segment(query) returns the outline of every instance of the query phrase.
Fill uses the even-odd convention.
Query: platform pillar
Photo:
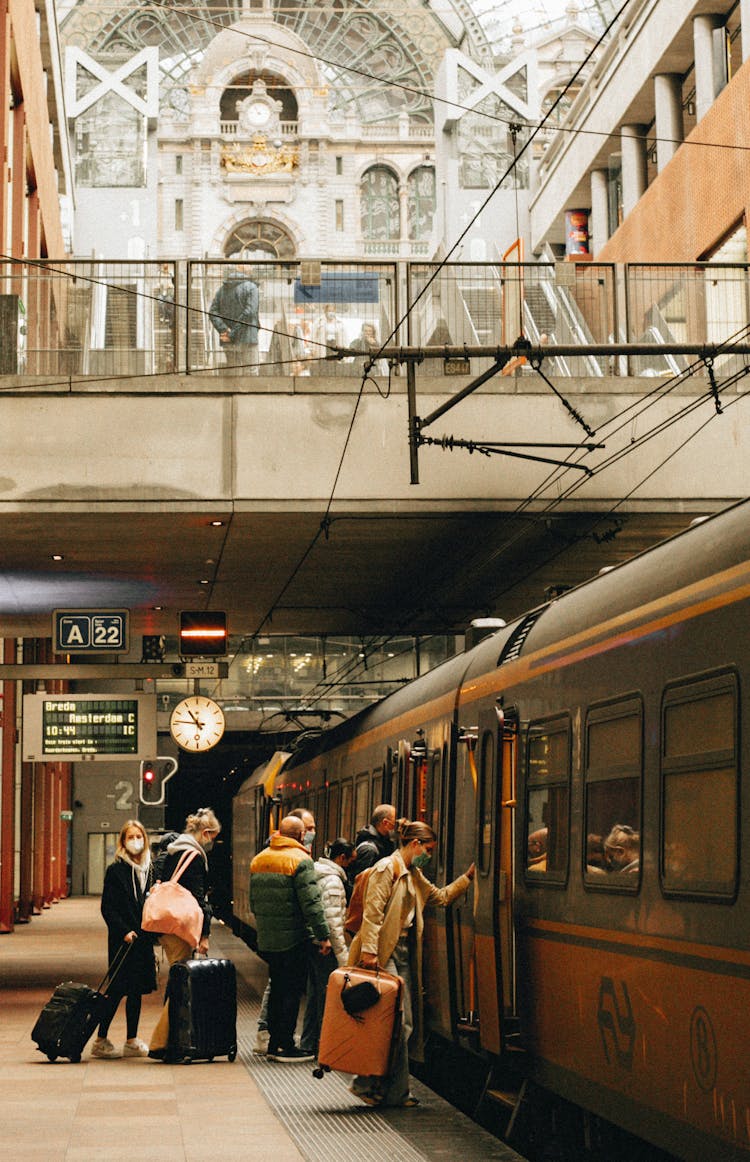
[[[3,699],[0,708],[0,934],[13,931],[14,909],[15,817],[16,723],[16,682],[7,681],[0,684]],[[15,639],[5,639],[2,644],[2,656],[5,663],[12,664],[15,660]]]

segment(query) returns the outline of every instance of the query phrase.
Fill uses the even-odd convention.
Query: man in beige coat
[[[372,869],[367,882],[362,924],[350,947],[348,964],[374,969],[379,965],[404,979],[404,1007],[401,1037],[395,1056],[393,1071],[388,1078],[358,1076],[353,1080],[352,1091],[369,1105],[414,1106],[418,1101],[409,1094],[408,1042],[412,1038],[411,1050],[415,1060],[423,1059],[422,945],[425,907],[436,905],[446,907],[468,889],[476,871],[473,863],[462,876],[443,888],[438,888],[425,877],[421,869],[429,862],[436,842],[435,832],[422,821],[401,820],[398,825],[401,848],[393,855],[382,858]]]

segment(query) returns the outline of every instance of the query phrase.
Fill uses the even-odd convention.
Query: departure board
[[[33,694],[24,696],[24,758],[28,761],[51,759],[75,761],[89,759],[136,759],[153,756],[156,752],[156,716],[155,695],[134,694],[118,696]]]
[[[42,749],[46,754],[86,753],[135,755],[137,751],[138,733],[138,702],[134,699],[103,699],[79,702],[63,697],[44,699],[42,706]]]

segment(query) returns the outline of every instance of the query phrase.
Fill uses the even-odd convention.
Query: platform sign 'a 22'
[[[127,653],[129,649],[129,610],[107,610],[91,611],[76,609],[54,610],[53,617],[54,652],[84,653],[88,652]]]

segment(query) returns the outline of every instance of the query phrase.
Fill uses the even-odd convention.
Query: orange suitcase
[[[390,1071],[393,1052],[400,1032],[402,1011],[402,978],[383,971],[374,971],[356,967],[334,969],[329,978],[318,1051],[318,1067],[314,1072],[317,1077],[330,1070],[369,1076],[387,1076]]]

